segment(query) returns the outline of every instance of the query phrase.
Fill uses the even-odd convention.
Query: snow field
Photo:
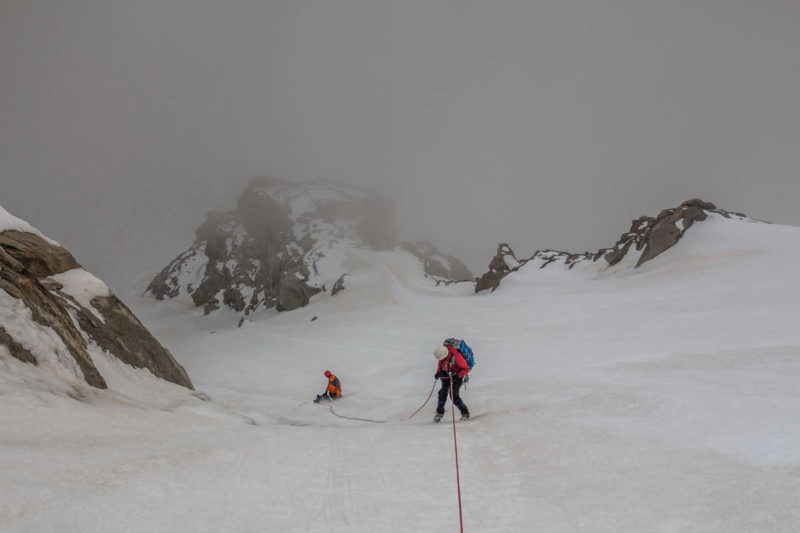
[[[287,313],[260,315],[237,329],[230,316],[200,317],[174,303],[133,302],[134,310],[186,368],[199,391],[194,394],[137,374],[137,388],[85,392],[80,400],[2,381],[0,412],[0,530],[10,531],[459,531],[450,410],[441,424],[431,424],[435,397],[413,420],[404,419],[423,403],[433,383],[433,348],[449,335],[467,338],[478,360],[463,396],[475,419],[457,424],[465,531],[795,531],[800,520],[800,395],[795,384],[800,373],[800,282],[795,271],[800,259],[800,229],[712,218],[689,231],[680,244],[641,268],[551,270],[523,269],[507,277],[495,293],[472,296],[463,286],[435,287],[399,255],[356,252],[341,295],[317,294],[309,307]],[[387,421],[381,424],[342,420],[310,400],[325,387],[325,368],[341,377],[345,396],[333,405],[339,414]],[[23,365],[0,354],[3,363]]]

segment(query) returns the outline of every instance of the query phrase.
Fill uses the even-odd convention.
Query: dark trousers
[[[437,413],[443,414],[446,401],[450,393],[450,378],[442,378],[440,391],[438,393],[438,398]],[[463,382],[461,378],[453,378],[452,390],[453,396],[453,402],[463,415],[469,412],[467,407],[461,399],[459,395],[459,390]]]

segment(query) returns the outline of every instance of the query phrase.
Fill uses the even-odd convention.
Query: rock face
[[[486,290],[494,291],[506,275],[517,270],[523,265],[533,262],[543,269],[552,264],[559,264],[570,269],[576,265],[587,262],[596,262],[602,257],[608,266],[616,265],[632,252],[641,252],[636,263],[635,268],[653,259],[676,244],[694,223],[705,220],[710,212],[729,218],[747,218],[743,214],[729,212],[718,208],[712,203],[696,199],[685,201],[678,207],[664,210],[656,217],[642,216],[632,221],[630,229],[610,248],[603,248],[594,253],[588,252],[574,254],[550,250],[537,251],[528,259],[517,259],[510,247],[506,244],[501,244],[495,257],[491,260],[488,271],[482,275],[476,283],[475,292]]]
[[[0,227],[0,343],[12,357],[29,364],[38,365],[55,357],[67,368],[76,368],[76,375],[95,388],[107,388],[106,381],[96,366],[91,353],[96,350],[106,351],[119,361],[137,368],[146,368],[156,376],[191,389],[192,384],[186,372],[116,296],[112,294],[102,282],[84,270],[67,250],[39,234]],[[1,215],[7,220],[10,216],[2,209]]]
[[[260,177],[250,181],[233,211],[213,211],[197,230],[194,244],[175,259],[151,281],[146,292],[159,300],[188,296],[194,305],[203,308],[205,314],[227,307],[244,317],[260,309],[290,310],[307,305],[313,295],[327,290],[326,285],[336,285],[336,292],[342,291],[344,271],[323,272],[328,257],[349,249],[382,251],[394,249],[396,241],[393,220],[393,207],[390,202],[365,189],[345,186],[323,181],[301,184]],[[428,243],[402,243],[401,249],[411,252],[422,261],[427,275],[438,280],[449,281],[471,279],[469,271],[456,259],[441,253]]]
[[[300,278],[292,274],[283,274],[279,287],[279,292],[278,301],[275,308],[279,311],[284,311],[293,310],[307,305],[311,297],[315,294],[322,291],[321,288],[308,285]]]
[[[490,262],[489,266],[489,270],[485,273],[476,281],[475,292],[480,292],[484,290],[489,290],[494,291],[499,285],[501,280],[510,273],[519,269],[519,267],[527,263],[527,260],[519,261],[508,243],[501,243],[498,247],[497,253]]]

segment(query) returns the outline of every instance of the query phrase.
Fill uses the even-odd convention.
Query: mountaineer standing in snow
[[[341,397],[342,393],[340,380],[327,369],[323,374],[329,379],[324,393],[316,397],[315,403],[318,403],[322,400],[326,400],[331,401]]]
[[[468,420],[470,416],[468,408],[461,399],[459,395],[459,390],[470,369],[462,354],[451,345],[436,347],[434,355],[438,362],[435,378],[441,379],[441,388],[438,394],[438,403],[433,422],[439,422],[445,412],[444,407],[451,388],[451,378],[452,380],[452,389],[453,403],[461,412],[461,420]]]

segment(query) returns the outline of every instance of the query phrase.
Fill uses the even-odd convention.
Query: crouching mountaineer
[[[470,416],[469,410],[459,395],[459,390],[470,369],[466,361],[460,352],[453,347],[449,346],[438,346],[433,353],[438,362],[435,378],[441,379],[441,388],[438,394],[438,403],[433,422],[439,422],[443,417],[445,410],[445,404],[452,387],[453,403],[461,412],[461,420],[468,420]]]
[[[328,383],[324,392],[316,397],[313,403],[318,403],[323,400],[328,401],[332,401],[341,397],[342,393],[340,380],[327,369],[324,373],[325,377],[328,378]]]

